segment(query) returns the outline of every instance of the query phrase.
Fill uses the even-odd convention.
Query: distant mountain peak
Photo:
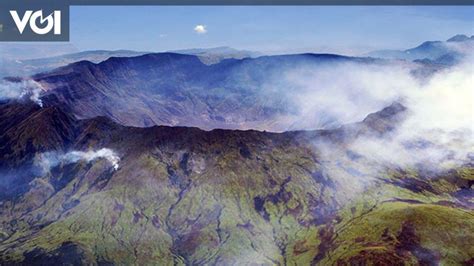
[[[471,39],[467,36],[463,34],[458,34],[448,39],[447,42],[461,42],[466,41]]]
[[[458,49],[453,48],[455,43],[459,43],[461,45],[465,45],[472,46],[474,38],[474,36],[469,37],[469,36],[462,34],[458,34],[445,41],[426,41],[417,46],[416,47],[404,50],[380,50],[371,52],[366,55],[372,57],[388,59],[398,59],[421,62],[425,59],[431,60],[429,62],[442,65],[449,65],[456,64],[460,60],[445,60],[449,58],[460,58],[465,53],[461,53]]]
[[[442,42],[440,41],[426,41],[424,42],[420,45],[419,46],[412,49],[409,49],[405,51],[412,50],[418,48],[424,49],[426,48],[430,48],[437,45],[442,45]]]

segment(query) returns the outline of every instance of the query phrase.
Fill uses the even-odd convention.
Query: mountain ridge
[[[346,63],[367,65],[388,64],[383,60],[326,54],[305,54],[270,56],[240,59],[226,59],[216,64],[209,65],[202,63],[197,56],[171,53],[154,53],[133,57],[122,58],[113,57],[97,64],[82,61],[48,72],[34,75],[32,79],[44,85],[46,92],[42,97],[46,101],[53,99],[73,108],[72,112],[79,118],[89,118],[97,116],[108,116],[117,122],[126,125],[147,127],[154,124],[176,126],[195,126],[205,129],[219,128],[240,129],[252,128],[270,131],[286,131],[298,118],[291,109],[295,108],[283,95],[279,96],[261,89],[267,81],[282,75],[288,70],[309,67],[326,67],[332,64],[342,64]],[[117,105],[126,110],[131,108],[128,101],[133,101],[133,110],[124,114]],[[290,116],[286,119],[280,120],[278,116]]]
[[[0,162],[0,169],[16,168],[32,161],[35,154],[52,150],[60,152],[66,152],[78,144],[95,140],[99,142],[103,139],[109,139],[114,133],[108,134],[107,131],[116,132],[134,131],[139,132],[166,132],[181,131],[190,133],[181,133],[177,135],[215,135],[219,136],[232,134],[243,135],[261,135],[267,138],[281,138],[298,139],[306,141],[313,138],[324,137],[336,143],[342,143],[363,135],[370,135],[375,133],[381,135],[388,133],[402,118],[406,108],[399,103],[394,103],[380,111],[369,115],[363,121],[350,125],[346,125],[334,130],[291,131],[280,133],[261,131],[252,129],[244,130],[215,129],[207,131],[194,127],[175,127],[156,125],[146,128],[122,126],[103,116],[84,120],[77,120],[60,107],[52,105],[46,105],[42,108],[31,103],[11,102],[0,105],[0,110],[2,121],[0,128],[4,133],[0,135],[0,150],[2,154]],[[174,139],[173,133],[164,133],[171,136],[167,139]],[[97,130],[100,130],[99,135],[95,136]],[[210,139],[220,139],[214,136]],[[12,117],[12,113],[17,114]]]
[[[428,114],[428,120],[437,119],[435,128],[416,107],[431,108],[436,101],[423,92],[434,92],[441,108],[452,101],[449,97],[439,99],[439,91],[422,85],[443,76],[458,59],[458,54],[449,53],[439,58],[414,61],[355,57],[327,54],[304,54],[235,58],[210,57],[208,62],[199,56],[173,53],[152,53],[131,57],[111,57],[99,62],[79,61],[25,78],[16,77],[5,79],[1,89],[16,89],[19,96],[0,100],[0,265],[363,265],[471,265],[474,260],[474,163],[469,148],[469,130],[449,133],[438,127],[447,119],[442,115]],[[466,41],[467,36],[456,36],[449,42],[453,47]],[[403,97],[399,90],[412,90],[418,97]],[[428,50],[441,44],[428,42],[423,45]],[[394,89],[396,96],[379,99],[380,94],[391,94]],[[446,85],[449,93],[461,86]],[[222,53],[234,51],[220,48]]]
[[[45,172],[34,174],[15,190],[15,200],[10,200],[11,195],[2,195],[0,202],[0,261],[7,264],[76,263],[80,264],[107,263],[119,264],[140,263],[213,264],[252,263],[296,263],[331,264],[385,262],[446,262],[461,263],[469,260],[469,252],[462,251],[463,237],[457,231],[474,229],[466,210],[464,192],[469,183],[470,168],[440,174],[429,179],[421,173],[393,169],[372,180],[367,176],[360,180],[357,176],[369,174],[371,170],[363,167],[368,163],[364,157],[346,148],[347,143],[362,136],[386,134],[403,118],[404,107],[397,102],[381,111],[370,115],[360,123],[337,130],[276,133],[216,129],[209,132],[195,128],[156,126],[146,128],[126,127],[115,123],[104,116],[70,123],[76,130],[64,151],[111,148],[120,155],[119,167],[115,169],[104,159],[89,161],[61,162]],[[46,120],[41,114],[54,117],[64,112],[60,108],[46,104],[42,109],[31,103],[11,102],[1,106],[3,115],[25,108],[24,115],[6,116],[0,126],[25,132],[22,136],[26,141],[38,137],[34,130],[23,130],[21,123],[29,119],[28,127],[41,126]],[[444,220],[436,220],[440,233],[434,234],[428,229],[434,226],[427,217],[442,215]],[[39,138],[37,152],[58,151],[57,147],[41,148],[50,138]],[[351,193],[362,180],[374,182],[359,193]],[[324,146],[312,143],[324,140],[332,145],[329,153],[324,152]],[[1,133],[0,146],[7,147],[23,141],[5,142]],[[10,159],[25,160],[20,150],[10,149],[18,154]],[[447,230],[454,221],[459,230]],[[441,256],[446,249],[459,251]],[[346,253],[347,248],[355,246],[354,252]],[[12,152],[2,152],[3,157]],[[339,163],[349,168],[340,168]],[[378,193],[383,188],[384,196]]]

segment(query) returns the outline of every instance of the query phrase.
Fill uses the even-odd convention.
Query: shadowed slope
[[[367,117],[363,122],[331,131],[290,132],[281,134],[252,131],[214,130],[208,132],[195,128],[154,126],[150,128],[136,128],[120,126],[103,117],[80,121],[69,118],[60,108],[48,107],[43,109],[11,103],[2,107],[5,113],[18,112],[22,116],[6,116],[0,125],[10,133],[24,132],[23,138],[32,139],[36,144],[34,152],[61,149],[66,151],[111,148],[120,155],[120,167],[115,171],[105,159],[58,164],[43,174],[33,173],[17,185],[22,188],[14,199],[6,197],[0,201],[0,260],[4,263],[38,263],[193,264],[259,263],[264,264],[315,264],[396,262],[403,263],[461,263],[472,258],[472,236],[465,233],[473,230],[470,188],[472,181],[472,168],[454,170],[432,178],[421,172],[389,169],[374,176],[368,159],[350,153],[345,144],[362,135],[387,134],[403,116],[404,106],[395,104]],[[28,167],[31,154],[26,147],[5,141],[7,164]],[[318,142],[332,143],[334,149],[328,154]],[[51,139],[65,143],[54,147],[48,146]],[[444,229],[433,235],[434,226]],[[42,125],[46,121],[51,124],[51,129]],[[27,131],[22,125],[28,120]],[[454,223],[457,230],[449,230]]]

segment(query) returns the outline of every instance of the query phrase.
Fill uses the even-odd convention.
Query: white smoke
[[[401,89],[400,93],[404,100],[403,104],[409,109],[409,116],[396,130],[393,134],[384,138],[367,138],[358,140],[352,145],[353,149],[375,160],[387,163],[395,164],[405,167],[412,167],[419,165],[435,169],[459,166],[469,161],[469,154],[474,151],[474,93],[473,80],[474,74],[472,61],[469,60],[463,64],[437,73],[425,84]]]
[[[403,62],[396,62],[379,66],[358,64],[335,64],[330,67],[296,69],[287,73],[282,83],[291,93],[285,94],[288,100],[296,106],[294,129],[335,128],[339,125],[363,121],[366,116],[381,110],[394,102],[399,102],[407,108],[402,121],[392,125],[396,129],[384,135],[372,134],[360,135],[343,143],[336,143],[323,137],[314,139],[314,150],[318,155],[323,170],[338,186],[340,201],[349,200],[358,196],[369,187],[377,185],[380,177],[387,174],[387,169],[402,169],[419,173],[427,173],[431,176],[472,163],[474,158],[474,57],[465,54],[464,62],[449,68],[442,68],[427,75],[414,75],[414,70],[426,70],[425,66]]]
[[[353,123],[363,120],[367,114],[380,110],[402,96],[401,90],[418,86],[417,82],[410,74],[411,69],[404,64],[384,65],[367,65],[355,63],[341,63],[335,64],[294,70],[289,72],[283,77],[285,86],[290,89],[287,99],[297,110],[293,125],[288,129],[325,129],[334,128],[344,124]]]
[[[412,167],[420,164],[427,167],[437,167],[459,165],[466,163],[467,158],[474,149],[474,88],[473,84],[474,70],[473,56],[465,55],[465,61],[450,68],[446,68],[420,78],[411,73],[423,66],[404,62],[380,65],[346,64],[337,64],[327,67],[299,69],[289,72],[285,78],[287,87],[299,93],[287,94],[289,101],[294,103],[298,110],[294,125],[295,129],[309,129],[335,127],[339,125],[361,121],[369,114],[376,112],[396,101],[401,102],[408,110],[407,118],[390,135],[383,137],[367,137],[359,138],[348,147],[358,153],[379,163],[396,165],[402,167]]]
[[[369,114],[378,111],[396,101],[403,101],[404,105],[408,107],[414,116],[412,118],[417,127],[434,128],[452,129],[466,126],[471,128],[473,116],[473,74],[474,62],[473,57],[472,53],[463,53],[464,61],[450,68],[433,71],[435,67],[403,61],[388,61],[384,63],[373,64],[353,63],[337,63],[293,69],[282,76],[268,81],[265,87],[270,88],[276,93],[284,95],[286,100],[295,111],[291,120],[293,124],[287,130],[336,128],[341,125],[361,121]]]
[[[474,48],[474,41],[470,40],[472,41],[453,42],[446,42],[445,44],[446,46],[450,51],[459,53],[463,55],[467,55],[471,54]]]
[[[474,157],[474,91],[473,81],[474,73],[472,57],[468,57],[465,62],[454,67],[437,72],[427,80],[419,82],[409,74],[411,69],[385,73],[385,84],[378,82],[379,77],[384,73],[373,72],[373,75],[360,75],[361,81],[353,80],[355,84],[374,84],[363,89],[361,95],[369,95],[365,97],[366,103],[362,100],[360,109],[352,102],[351,97],[345,97],[336,93],[330,101],[335,105],[328,108],[341,108],[360,121],[370,113],[380,110],[376,105],[398,99],[407,109],[404,120],[397,124],[394,131],[382,136],[376,135],[370,135],[360,136],[343,145],[335,144],[329,141],[315,140],[314,144],[316,152],[320,155],[323,166],[326,172],[337,184],[344,197],[348,199],[356,197],[368,187],[374,185],[380,176],[386,174],[388,169],[425,170],[431,173],[439,173],[471,163]],[[349,117],[345,114],[336,118],[343,120]],[[359,71],[376,71],[373,69],[359,69]],[[358,76],[349,75],[355,80]],[[375,108],[370,111],[366,107]],[[341,80],[346,77],[341,75]]]
[[[37,104],[41,107],[43,107],[43,103],[40,97],[41,92],[44,91],[43,86],[39,83],[33,80],[23,80],[20,82],[12,82],[4,80],[0,80],[0,100],[9,99],[22,99],[27,98]]]
[[[119,166],[120,158],[113,150],[107,148],[103,148],[96,151],[93,150],[89,151],[72,151],[64,154],[55,152],[49,152],[38,154],[35,159],[35,165],[39,166],[43,171],[44,174],[50,171],[50,169],[60,164],[66,164],[75,163],[81,161],[90,162],[99,159],[105,159],[113,166],[114,170],[118,170]]]

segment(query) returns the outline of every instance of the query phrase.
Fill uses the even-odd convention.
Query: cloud
[[[400,169],[408,170],[428,178],[465,165],[471,163],[474,158],[474,119],[472,77],[474,73],[471,60],[463,64],[435,73],[428,81],[420,83],[413,79],[409,73],[399,72],[395,75],[385,72],[385,84],[379,84],[377,74],[358,77],[369,80],[363,81],[351,81],[355,84],[366,82],[375,85],[357,93],[368,93],[370,97],[365,97],[365,101],[359,102],[361,113],[357,113],[357,106],[352,107],[351,98],[345,98],[336,93],[335,98],[328,100],[340,108],[347,106],[347,110],[357,116],[364,115],[366,106],[371,106],[378,101],[383,102],[388,99],[398,99],[407,109],[406,118],[396,125],[394,131],[388,132],[384,135],[362,135],[341,145],[322,138],[316,138],[313,143],[314,152],[319,155],[322,167],[328,175],[337,185],[342,198],[349,200],[358,196],[369,187],[376,186],[381,176],[387,175],[387,169],[395,170]],[[376,94],[381,89],[386,89],[386,98]],[[347,114],[339,116],[336,111],[336,119],[347,119]],[[317,104],[316,98],[310,98]],[[377,193],[389,193],[381,190]],[[342,80],[347,76],[341,75]]]
[[[291,125],[285,130],[306,129],[320,129],[335,128],[343,124],[353,123],[361,121],[369,114],[380,110],[396,101],[402,102],[411,112],[409,123],[411,127],[419,129],[442,129],[446,131],[462,128],[472,129],[473,115],[473,100],[472,78],[474,71],[472,57],[466,56],[464,62],[449,68],[442,69],[421,76],[412,74],[426,67],[416,64],[395,62],[376,64],[346,63],[323,64],[319,66],[305,66],[285,71],[283,75],[268,80],[262,90],[265,95],[277,95],[283,98],[287,109],[292,110]]]
[[[103,148],[96,151],[93,150],[84,152],[85,151],[72,151],[67,153],[49,152],[38,154],[35,159],[35,165],[41,168],[44,174],[45,173],[49,172],[51,168],[63,163],[67,164],[71,163],[75,163],[79,161],[83,161],[88,162],[99,159],[105,159],[113,166],[114,170],[118,170],[120,158],[113,150],[107,148]]]
[[[446,69],[435,74],[427,82],[415,87],[415,86],[399,89],[405,105],[409,111],[409,117],[398,127],[396,132],[387,138],[381,140],[369,139],[370,145],[362,145],[358,150],[377,157],[377,159],[404,167],[428,167],[432,170],[438,170],[444,168],[457,167],[466,163],[474,148],[474,113],[473,104],[474,94],[472,86],[472,79],[474,72],[472,66],[474,61],[468,59],[463,63],[450,69]],[[374,149],[368,149],[371,145]]]
[[[23,80],[20,82],[12,82],[5,80],[0,80],[0,100],[9,99],[29,99],[37,104],[41,107],[43,107],[43,103],[39,96],[44,89],[41,84],[33,80]]]
[[[451,169],[456,169],[472,162],[474,158],[474,90],[472,84],[474,73],[474,57],[464,54],[464,61],[450,68],[440,68],[433,72],[426,70],[426,66],[409,62],[394,61],[377,64],[340,63],[303,66],[283,71],[283,75],[273,78],[268,78],[265,85],[262,89],[266,95],[276,95],[283,98],[287,109],[293,111],[288,129],[307,129],[336,128],[343,124],[360,122],[369,114],[379,111],[394,102],[399,102],[407,108],[404,119],[394,126],[394,130],[382,136],[375,134],[362,134],[342,144],[323,137],[315,137],[312,147],[320,160],[322,168],[335,183],[347,198],[356,197],[369,186],[378,184],[380,177],[387,174],[387,169],[400,169],[411,170],[422,175],[435,176]]]
[[[400,88],[411,87],[417,82],[410,74],[411,69],[395,65],[367,65],[356,63],[339,63],[335,64],[326,64],[322,66],[314,66],[288,71],[283,77],[283,86],[291,90],[282,90],[289,105],[296,111],[287,130],[302,129],[328,129],[335,128],[343,124],[354,123],[362,120],[370,113],[380,110],[401,97]]]
[[[194,31],[198,34],[203,34],[207,33],[207,30],[205,25],[204,25],[198,24],[200,25],[196,25],[194,28]]]
[[[277,126],[270,130],[282,131],[295,130],[329,129],[336,128],[344,124],[353,123],[361,121],[369,114],[380,110],[396,101],[403,101],[413,114],[412,118],[419,120],[418,127],[440,128],[454,128],[472,121],[473,113],[473,98],[472,79],[474,62],[471,49],[459,49],[453,54],[460,59],[458,64],[449,68],[403,61],[367,61],[367,63],[353,60],[333,61],[321,59],[321,63],[314,63],[300,64],[294,67],[287,67],[283,65],[275,71],[265,75],[263,85],[258,88],[261,97],[278,109],[285,112],[276,113],[276,117],[272,118]],[[249,82],[242,78],[242,86]]]

